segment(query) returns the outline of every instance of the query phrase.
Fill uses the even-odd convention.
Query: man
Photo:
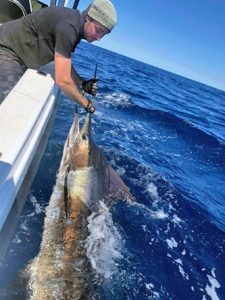
[[[91,102],[81,93],[79,88],[92,95],[96,95],[97,89],[96,79],[92,79],[85,81],[81,78],[72,65],[71,60],[71,56],[79,42],[83,39],[90,43],[97,40],[99,41],[104,35],[110,33],[116,23],[117,19],[116,11],[110,0],[95,0],[82,14],[77,10],[61,7],[49,7],[16,20],[10,21],[0,26],[0,63],[1,67],[0,78],[0,104],[23,74],[27,68],[32,68],[37,69],[41,66],[54,60],[55,70],[55,82],[67,96],[83,106],[89,112],[93,113],[95,109]]]

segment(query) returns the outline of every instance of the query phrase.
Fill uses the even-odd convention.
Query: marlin
[[[62,158],[58,172],[56,183],[47,208],[44,224],[44,229],[39,253],[28,267],[29,277],[29,288],[31,292],[31,299],[37,300],[52,299],[89,299],[93,292],[93,281],[94,271],[89,260],[86,255],[85,241],[88,236],[87,219],[90,214],[97,209],[100,200],[107,198],[113,200],[121,198],[128,200],[133,198],[129,190],[123,181],[112,168],[108,163],[102,152],[95,143],[92,138],[91,129],[91,114],[88,114],[81,130],[79,128],[79,118],[76,111],[75,117],[64,147]]]

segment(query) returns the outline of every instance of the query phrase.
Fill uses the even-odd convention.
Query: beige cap
[[[117,21],[117,14],[114,6],[111,1],[107,0],[94,0],[89,9],[87,14],[96,21],[98,22],[105,27],[110,31],[112,30],[115,25]]]

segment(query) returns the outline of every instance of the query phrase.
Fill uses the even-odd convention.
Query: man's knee
[[[0,103],[2,103],[6,97],[16,84],[17,83],[24,73],[24,71],[22,67],[17,63],[9,60],[5,60],[3,63],[3,60],[1,64],[0,83]]]

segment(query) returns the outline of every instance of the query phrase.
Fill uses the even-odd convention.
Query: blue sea
[[[77,49],[73,59],[74,65],[82,76],[89,78],[93,77],[96,62],[98,64],[99,94],[93,99],[97,104],[97,110],[92,119],[93,136],[95,141],[113,167],[125,182],[135,198],[134,203],[118,202],[110,209],[102,202],[102,218],[89,217],[89,235],[87,243],[87,251],[92,247],[88,254],[97,272],[103,279],[92,299],[116,300],[133,299],[213,300],[225,299],[225,92],[104,49],[82,42]],[[27,299],[29,295],[20,274],[30,260],[37,255],[42,237],[45,208],[48,204],[55,182],[65,140],[73,120],[75,104],[62,94],[51,134],[39,168],[4,260],[0,267],[0,299]],[[82,124],[85,116],[84,110],[79,108]]]

